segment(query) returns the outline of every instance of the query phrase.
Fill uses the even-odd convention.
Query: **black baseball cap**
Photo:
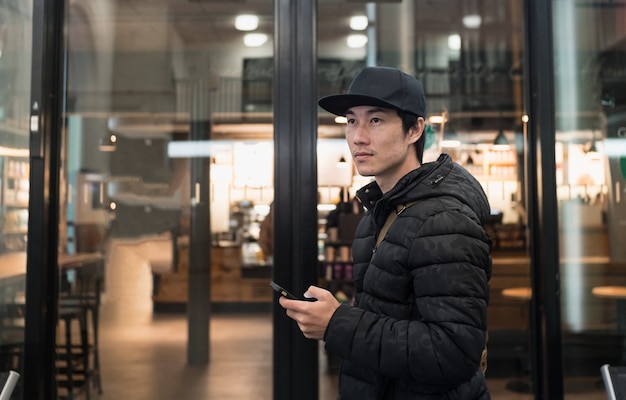
[[[425,97],[422,85],[415,77],[407,74],[396,68],[375,66],[377,67],[366,67],[354,78],[345,94],[338,94],[326,96],[319,99],[318,104],[324,109],[335,115],[345,116],[347,110],[352,107],[365,105],[399,109],[425,118],[426,114]]]

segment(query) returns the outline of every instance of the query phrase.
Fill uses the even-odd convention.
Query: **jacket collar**
[[[453,167],[451,157],[446,154],[442,154],[436,161],[424,164],[416,169],[403,176],[389,192],[383,194],[378,184],[374,181],[366,185],[357,191],[356,196],[365,208],[371,210],[376,206],[379,201],[392,205],[396,205],[405,202],[417,200],[422,196],[427,196],[428,192],[416,190],[419,186],[428,185],[432,185],[434,181],[448,174]]]

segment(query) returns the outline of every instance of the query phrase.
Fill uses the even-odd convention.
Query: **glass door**
[[[488,231],[494,242],[488,323],[489,339],[487,382],[493,398],[531,398],[529,328],[531,296],[527,228],[525,179],[525,114],[523,92],[523,49],[524,25],[522,1],[471,1],[425,2],[406,0],[397,2],[351,3],[320,3],[318,27],[318,71],[320,96],[343,92],[361,68],[372,65],[397,67],[417,77],[424,86],[427,105],[425,162],[435,161],[442,152],[448,154],[478,179],[489,199],[492,210]],[[351,206],[356,190],[370,182],[370,177],[360,177],[353,167],[344,136],[345,122],[320,109],[319,119],[318,162],[320,202],[320,256],[322,267],[322,281],[340,300],[350,302],[353,291],[349,239],[338,239],[338,232],[355,232],[349,228],[361,211]],[[327,376],[337,377],[338,360],[328,355],[321,365]],[[344,17],[338,22],[329,17],[338,13]],[[343,215],[345,224],[341,224],[335,214]]]
[[[556,111],[556,171],[559,218],[560,258],[564,384],[566,398],[575,398],[581,393],[589,393],[585,398],[606,398],[599,371],[603,364],[624,365],[624,312],[623,303],[626,296],[626,255],[621,238],[625,232],[626,211],[624,199],[626,124],[624,120],[624,83],[626,79],[623,69],[626,34],[623,6],[612,2],[586,2],[578,3],[553,1],[553,9]]]
[[[13,370],[23,376],[25,311],[26,251],[29,214],[28,208],[29,198],[29,179],[30,175],[29,148],[30,70],[26,66],[31,64],[32,32],[32,1],[23,1],[11,2],[0,2],[0,372]],[[22,398],[22,378],[14,391],[14,398]]]
[[[74,393],[102,394],[100,398],[218,398],[224,390],[238,392],[237,398],[270,398],[271,384],[224,386],[224,374],[254,377],[260,370],[266,380],[271,376],[269,361],[260,365],[256,360],[271,360],[271,292],[272,254],[260,245],[261,227],[273,201],[273,128],[272,123],[273,1],[239,2],[125,1],[93,0],[67,2],[67,31],[65,135],[63,139],[61,175],[60,269],[57,382],[59,398]],[[249,346],[256,350],[241,354]]]

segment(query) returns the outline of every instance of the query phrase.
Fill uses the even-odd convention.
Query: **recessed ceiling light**
[[[475,29],[481,26],[482,20],[481,16],[477,14],[471,14],[463,17],[463,24],[466,28],[471,29]]]
[[[350,18],[350,22],[349,24],[351,29],[359,31],[364,30],[368,27],[368,19],[367,17],[363,15],[358,15],[360,16],[354,16]]]
[[[368,40],[367,36],[362,34],[352,34],[354,35],[349,35],[347,39],[347,46],[350,48],[361,48],[365,46],[367,44]]]
[[[444,122],[444,118],[443,115],[433,115],[428,118],[430,124],[440,124]]]
[[[456,34],[453,34],[448,37],[448,45],[449,49],[454,50],[460,50],[461,48],[461,39],[460,35]]]
[[[252,31],[258,28],[259,21],[259,17],[255,15],[238,15],[235,20],[235,26],[237,30],[244,31]]]
[[[244,44],[248,47],[259,47],[266,43],[268,41],[268,37],[266,34],[258,33],[249,33],[244,36]]]

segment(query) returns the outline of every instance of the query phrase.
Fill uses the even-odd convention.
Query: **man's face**
[[[363,176],[374,176],[383,191],[390,190],[403,175],[420,166],[416,157],[414,143],[420,138],[422,131],[423,119],[419,118],[418,126],[412,128],[406,136],[403,130],[402,120],[394,109],[369,106],[357,106],[349,109],[346,114],[347,121],[346,134],[346,139],[358,172]]]

